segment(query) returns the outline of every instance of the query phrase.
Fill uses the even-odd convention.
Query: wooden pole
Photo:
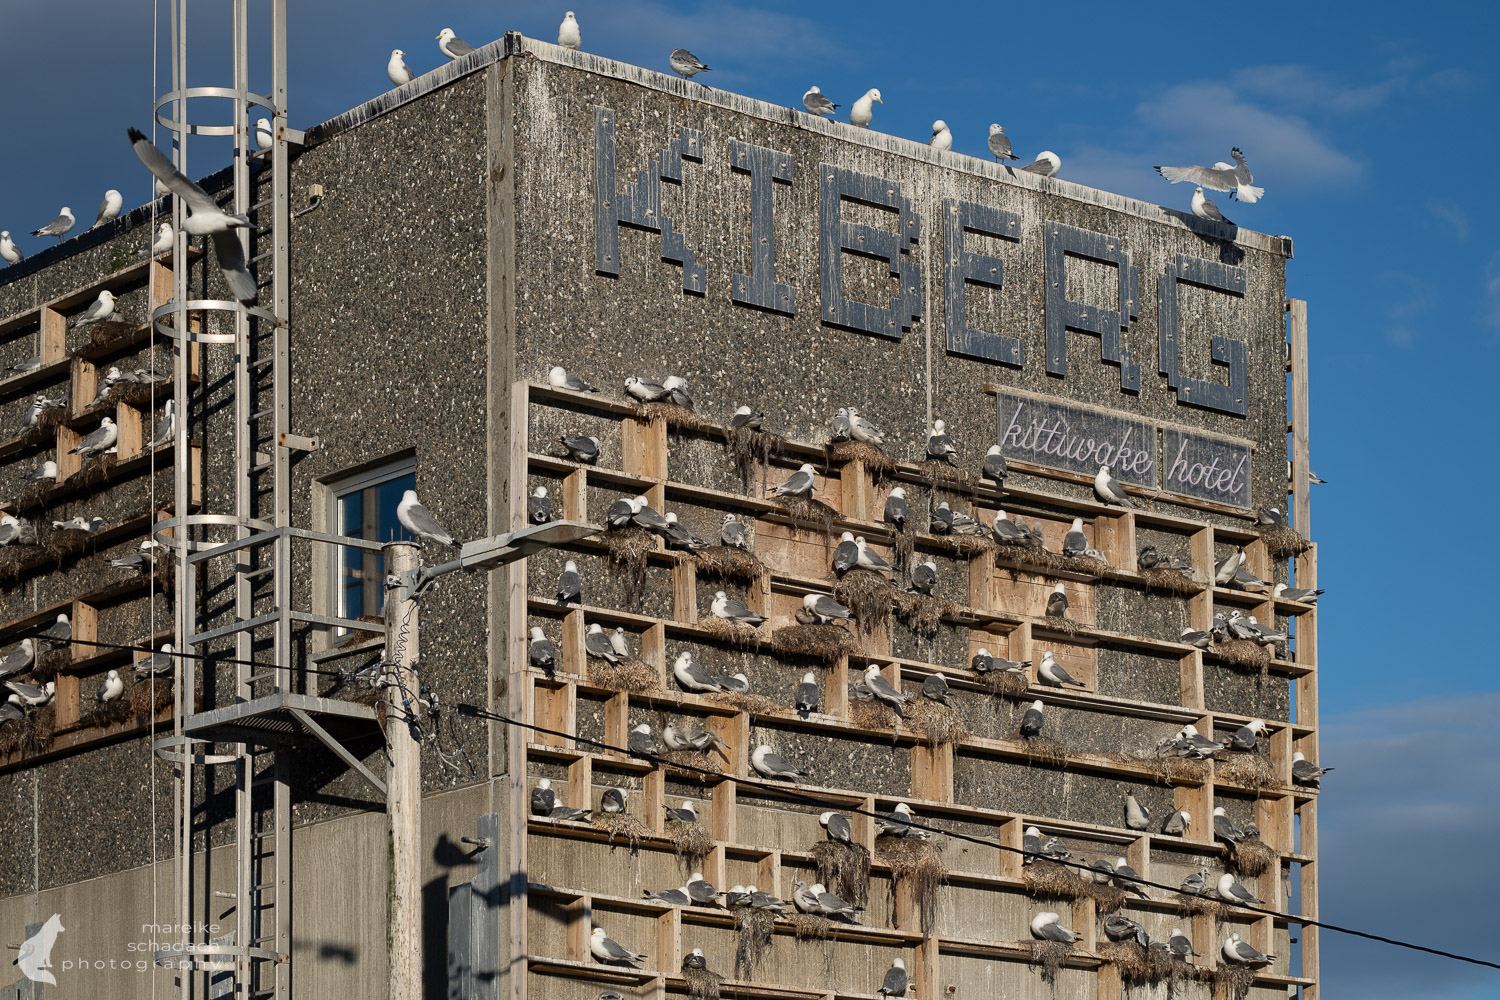
[[[419,625],[418,606],[407,587],[399,586],[386,590],[385,619],[387,640],[386,655],[392,682],[387,689],[387,808],[390,850],[388,936],[388,1000],[422,1000],[422,920],[420,831],[421,825],[421,801],[420,742],[414,726],[418,688],[415,667],[418,659]],[[414,543],[398,542],[384,546],[386,574],[402,575],[418,568],[421,550]]]

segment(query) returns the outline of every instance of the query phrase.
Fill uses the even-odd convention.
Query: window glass
[[[393,470],[391,477],[374,481],[367,477],[355,486],[334,494],[336,534],[383,543],[414,539],[398,522],[396,511],[404,491],[416,488],[414,471],[398,473]],[[340,551],[336,586],[337,616],[347,618],[381,615],[383,609],[383,582],[385,574],[382,551],[344,546]]]

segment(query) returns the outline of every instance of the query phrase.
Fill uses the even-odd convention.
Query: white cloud
[[[1456,239],[1461,243],[1466,242],[1469,232],[1469,220],[1467,214],[1459,204],[1436,199],[1428,199],[1427,208],[1440,220],[1448,224],[1454,229]]]
[[[1399,75],[1372,84],[1356,85],[1343,83],[1332,76],[1298,64],[1282,64],[1243,68],[1230,75],[1231,84],[1236,91],[1272,99],[1289,108],[1347,113],[1360,113],[1378,107],[1406,85],[1407,77]]]

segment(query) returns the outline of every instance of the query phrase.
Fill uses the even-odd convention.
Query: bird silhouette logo
[[[56,978],[47,970],[52,967],[51,952],[58,936],[65,929],[61,923],[59,914],[54,913],[38,930],[24,941],[13,964],[17,965],[28,980],[57,986]]]

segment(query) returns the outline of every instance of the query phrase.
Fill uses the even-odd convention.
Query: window
[[[397,520],[397,508],[404,491],[415,488],[415,460],[410,458],[389,464],[331,483],[329,487],[331,506],[329,521],[335,534],[383,543],[413,539]],[[336,617],[355,619],[365,616],[380,616],[383,612],[383,583],[385,575],[383,553],[377,550],[353,547],[339,547],[334,569],[333,602]]]

